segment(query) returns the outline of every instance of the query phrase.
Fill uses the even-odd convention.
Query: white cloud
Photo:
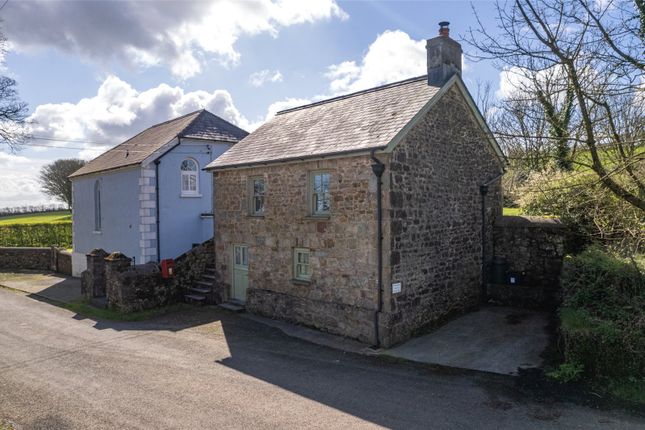
[[[32,123],[32,134],[36,136],[75,141],[87,141],[102,144],[114,144],[125,140],[151,125],[203,108],[245,129],[251,124],[237,109],[229,92],[225,90],[215,90],[211,92],[201,90],[188,92],[177,86],[172,87],[164,83],[144,91],[135,90],[131,85],[115,76],[108,76],[100,86],[95,96],[82,99],[76,103],[45,104],[37,106],[34,112],[29,119]],[[83,153],[84,158],[96,152],[96,145],[87,144],[86,147],[93,151]],[[70,146],[79,146],[78,142]]]
[[[264,121],[267,121],[274,117],[277,112],[291,108],[305,105],[310,103],[312,101],[308,99],[298,98],[288,98],[283,100],[279,101],[273,103],[268,107],[266,117]],[[262,124],[260,123],[258,126]]]
[[[378,36],[372,44],[368,47],[367,51],[359,63],[353,60],[344,62],[330,66],[325,76],[330,80],[330,91],[334,94],[338,94],[356,91],[425,74],[426,70],[426,59],[425,40],[414,41],[407,33],[399,30],[393,31],[388,30]]]
[[[249,82],[252,86],[256,87],[260,87],[267,83],[282,82],[283,78],[282,73],[278,70],[272,71],[267,69],[252,73],[249,77]]]
[[[131,66],[146,66],[159,65],[167,67],[179,78],[188,78],[200,73],[207,56],[216,57],[223,65],[233,65],[240,61],[240,55],[235,46],[240,37],[266,33],[275,38],[281,28],[335,18],[344,19],[348,16],[333,0],[283,0],[144,2],[133,0],[116,1],[54,2],[43,0],[9,2],[5,8],[3,24],[14,49],[26,51],[52,47],[65,52],[70,52],[99,63],[107,63],[114,59]]]
[[[24,156],[16,154],[10,154],[0,151],[0,181],[4,184],[0,188],[0,208],[30,205],[53,203],[53,199],[43,194],[40,189],[40,185],[38,181],[38,173],[43,165],[48,163],[50,160],[28,158]]]

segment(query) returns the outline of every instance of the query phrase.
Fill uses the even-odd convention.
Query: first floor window
[[[251,178],[249,186],[250,188],[250,215],[263,215],[265,211],[265,199],[266,187],[264,178]]]
[[[331,206],[330,185],[330,173],[324,172],[316,172],[312,174],[311,181],[312,211],[312,215],[325,215],[330,213]]]
[[[303,280],[307,281],[311,279],[310,251],[309,249],[303,248],[294,248],[294,278],[299,280]]]
[[[181,195],[197,195],[199,191],[199,187],[198,178],[199,178],[198,165],[196,161],[190,158],[189,158],[182,161],[180,171],[181,169]]]

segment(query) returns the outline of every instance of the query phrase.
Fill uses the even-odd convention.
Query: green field
[[[518,207],[512,208],[508,207],[504,207],[503,210],[503,215],[506,216],[517,216],[522,215],[522,209]]]
[[[25,214],[4,216],[0,216],[0,225],[31,224],[61,223],[67,223],[71,222],[71,215],[70,211],[54,211],[52,212],[47,212],[32,214]]]

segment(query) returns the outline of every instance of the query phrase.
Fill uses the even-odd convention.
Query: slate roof
[[[247,137],[209,164],[206,168],[215,170],[232,167],[302,159],[341,153],[347,153],[385,147],[394,137],[441,88],[428,86],[426,75],[416,78],[410,79],[282,111]]]
[[[70,178],[138,164],[178,136],[197,139],[205,139],[214,141],[235,143],[247,136],[247,132],[209,112],[205,110],[199,110],[171,120],[154,125],[133,137],[111,149],[94,159],[72,174]]]

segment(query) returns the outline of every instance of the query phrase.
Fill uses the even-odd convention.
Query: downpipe
[[[375,341],[374,348],[380,348],[379,317],[383,307],[383,282],[382,275],[383,269],[382,252],[383,246],[382,223],[382,176],[385,170],[385,166],[380,160],[375,157],[375,150],[370,152],[370,157],[373,162],[371,165],[372,170],[377,179],[377,239],[377,307],[374,316],[374,325]]]
[[[485,183],[480,185],[479,187],[481,199],[481,274],[480,297],[480,302],[485,303],[487,296],[487,287],[488,275],[486,259],[486,198],[490,185],[501,178],[506,173],[503,170],[501,173]]]

